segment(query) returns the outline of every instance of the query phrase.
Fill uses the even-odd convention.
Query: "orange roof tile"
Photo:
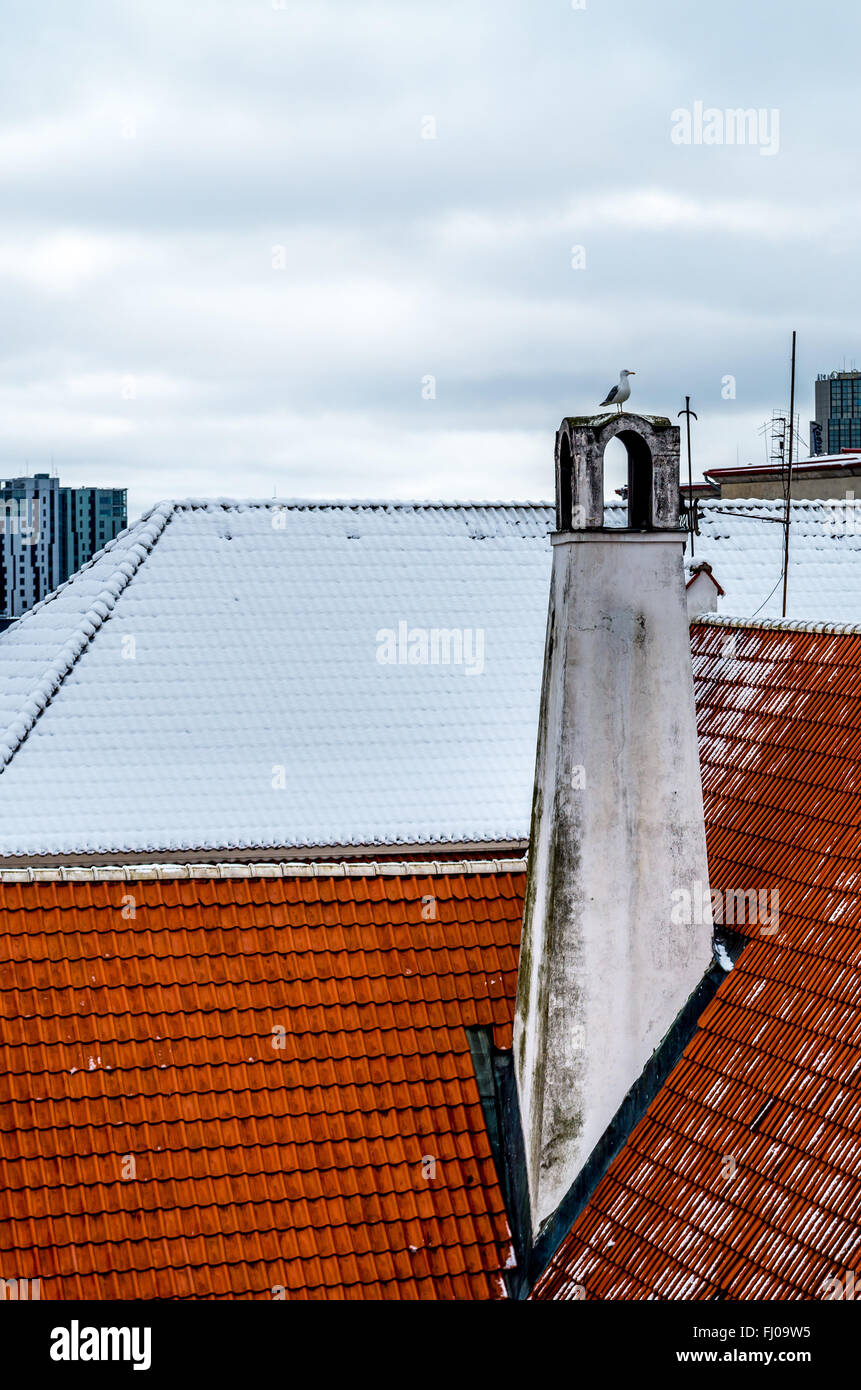
[[[431,873],[410,876],[238,878],[122,882],[4,882],[0,887],[0,1277],[41,1277],[43,1298],[270,1298],[277,1285],[291,1298],[484,1298],[500,1296],[510,1242],[464,1026],[496,1025],[500,1043],[509,1039],[523,889],[523,872]],[[437,920],[424,920],[422,904],[434,898]],[[435,1177],[422,1176],[427,1154],[436,1161]]]
[[[748,946],[706,1010],[683,1056],[585,1207],[533,1294],[540,1299],[574,1297],[580,1284],[592,1298],[796,1299],[822,1297],[827,1280],[860,1268],[859,1198],[861,1157],[861,635],[730,627],[703,623],[692,630],[711,885],[719,890],[778,892],[779,926],[774,934],[748,922]]]

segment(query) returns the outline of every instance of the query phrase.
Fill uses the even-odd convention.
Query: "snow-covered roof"
[[[0,638],[0,760],[0,853],[10,855],[437,842],[505,842],[522,838],[531,794],[549,569],[548,506],[191,502],[158,507]],[[440,635],[437,664],[412,664],[401,640],[459,630],[465,650]]]
[[[718,612],[737,617],[780,617],[782,608],[782,580],[784,537],[783,501],[742,499],[712,499],[699,504],[701,534],[695,538],[695,560],[707,560],[725,593],[718,601]],[[789,574],[787,616],[798,620],[861,623],[861,506],[822,500],[804,500],[791,503]]]
[[[65,855],[522,841],[528,833],[549,579],[552,509],[548,504],[192,501],[160,504],[0,638],[0,855]],[[739,616],[780,616],[781,502],[704,502],[695,559],[708,561],[724,591],[718,612]],[[861,622],[861,538],[834,530],[835,508],[826,503],[794,503],[788,614],[803,621]],[[623,504],[608,507],[607,524],[623,525],[626,512]]]

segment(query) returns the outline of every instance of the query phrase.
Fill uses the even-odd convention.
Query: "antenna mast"
[[[794,416],[796,369],[796,333],[794,329],[792,336],[791,381],[789,432],[788,478],[785,496],[784,555],[782,616],[786,618],[790,538],[790,517],[792,482],[794,431]]]

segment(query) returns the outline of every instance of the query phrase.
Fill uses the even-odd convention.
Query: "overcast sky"
[[[594,410],[623,366],[637,371],[630,408],[675,415],[689,392],[699,416],[694,451],[698,467],[764,460],[760,423],[788,402],[790,331],[799,331],[799,415],[806,440],[814,374],[861,358],[857,82],[861,22],[856,5],[788,0],[584,0],[344,0],[5,0],[0,72],[2,347],[0,453],[4,474],[55,467],[63,482],[128,486],[130,516],[165,495],[550,498],[553,436],[562,415]],[[678,116],[701,101],[707,109],[760,108],[769,116],[762,145],[674,143]]]

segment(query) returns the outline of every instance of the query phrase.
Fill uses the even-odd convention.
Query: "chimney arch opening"
[[[653,508],[653,463],[651,451],[645,437],[633,430],[621,430],[616,437],[623,443],[627,454],[627,483],[628,527],[637,530],[652,529],[654,525]]]
[[[564,531],[572,529],[573,513],[573,465],[570,441],[567,432],[562,431],[559,447],[559,474],[557,488],[558,507],[557,530]]]
[[[609,438],[604,450],[603,461],[604,493],[605,502],[617,503],[627,496],[628,470],[628,457],[625,445],[614,435]]]

